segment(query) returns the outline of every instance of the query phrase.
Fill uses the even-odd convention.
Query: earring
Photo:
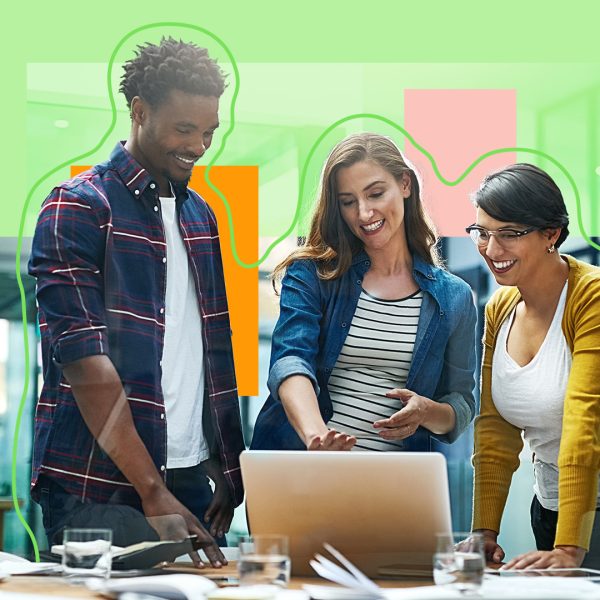
[[[555,251],[555,247],[553,243],[548,249],[547,247],[547,253],[549,254],[553,254]]]

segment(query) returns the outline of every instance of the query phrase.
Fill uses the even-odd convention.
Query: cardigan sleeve
[[[571,292],[571,299],[568,303],[563,325],[567,339],[572,339],[572,364],[565,397],[561,441],[558,460],[559,474],[559,514],[554,545],[575,545],[588,549],[594,520],[598,487],[598,476],[600,468],[600,379],[598,375],[600,368],[600,277],[596,274],[582,276]]]
[[[475,445],[473,458],[474,474],[474,500],[472,529],[488,529],[498,532],[513,473],[519,467],[519,455],[523,445],[521,430],[506,421],[498,412],[494,404],[491,391],[492,363],[497,332],[501,322],[499,318],[500,308],[498,292],[486,306],[483,355],[480,387],[481,391],[480,414],[475,420],[474,441]]]

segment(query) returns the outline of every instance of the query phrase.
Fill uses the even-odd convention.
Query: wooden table
[[[0,584],[0,591],[36,594],[47,596],[63,596],[71,598],[90,599],[98,599],[100,595],[81,586],[70,584],[60,577],[40,576],[14,576]],[[231,563],[225,567],[220,569],[207,568],[199,570],[182,562],[173,567],[179,572],[183,571],[207,576],[222,577],[237,577],[237,571],[235,563]],[[382,587],[412,587],[434,583],[430,580],[379,580],[375,582]],[[300,578],[293,577],[289,585],[289,589],[301,589],[305,583],[326,585],[330,584],[322,579],[305,577]]]

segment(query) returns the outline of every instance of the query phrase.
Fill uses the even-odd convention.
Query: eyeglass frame
[[[476,224],[472,224],[465,229],[472,241],[479,247],[485,247],[489,244],[490,238],[485,243],[481,244],[473,239],[470,232],[474,230],[482,231],[486,231],[490,237],[495,236],[499,233],[506,232],[510,232],[516,235],[516,241],[522,237],[532,232],[542,230],[543,228],[535,226],[520,230],[511,227],[501,228],[494,230],[489,230]],[[503,246],[505,245],[498,239],[498,243]]]

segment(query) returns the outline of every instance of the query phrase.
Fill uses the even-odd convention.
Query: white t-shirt
[[[194,466],[210,457],[202,426],[205,381],[202,336],[202,327],[195,285],[190,269],[187,255],[179,228],[176,211],[175,198],[161,198],[160,203],[166,241],[166,289],[165,328],[162,361],[162,388],[165,406],[167,431],[167,468],[180,468]]]

